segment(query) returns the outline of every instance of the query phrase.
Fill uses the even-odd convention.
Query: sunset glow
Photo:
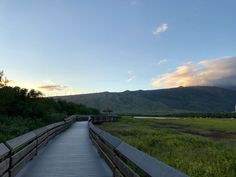
[[[236,4],[235,0],[219,1],[188,1],[184,0],[176,1],[155,0],[145,1],[141,0],[129,1],[112,1],[108,0],[82,1],[32,1],[30,4],[27,0],[17,1],[2,0],[0,4],[0,70],[4,70],[7,77],[12,81],[9,85],[17,85],[28,88],[32,88],[42,91],[46,96],[76,94],[107,91],[117,91],[147,89],[153,89],[197,85],[226,86],[236,86],[235,78],[236,50],[236,37],[235,8]]]

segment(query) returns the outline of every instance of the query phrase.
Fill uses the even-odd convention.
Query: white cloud
[[[42,92],[47,96],[51,96],[64,95],[69,95],[76,94],[80,93],[76,90],[72,88],[67,86],[54,83],[53,81],[48,80],[43,82],[42,83],[37,85],[36,88],[36,89],[41,91]]]
[[[159,35],[159,34],[167,31],[169,27],[168,28],[168,24],[164,23],[160,25],[153,31],[153,35]]]
[[[128,76],[129,74],[128,80],[127,78],[126,82],[129,83],[135,79],[136,77],[136,76],[133,71],[128,71]]]
[[[169,60],[165,59],[161,59],[163,60],[159,60],[158,65],[162,65],[162,64],[167,62]]]
[[[223,58],[208,60],[200,61],[199,63],[195,64],[189,63],[191,64],[187,64],[177,67],[175,71],[163,74],[158,77],[153,79],[151,84],[155,87],[168,87],[189,86],[193,86],[206,85],[211,86],[232,87],[236,87],[236,57],[225,57]]]

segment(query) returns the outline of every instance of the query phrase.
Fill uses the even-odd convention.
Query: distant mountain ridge
[[[106,92],[87,94],[64,96],[56,97],[64,100],[87,105],[87,106],[96,108],[102,111],[108,107],[113,110],[114,113],[123,114],[155,115],[158,114],[179,113],[186,112],[230,112],[234,111],[234,107],[236,103],[236,91],[217,87],[199,86],[195,87],[181,87],[168,89],[152,90],[147,90],[145,91],[141,90],[135,91],[113,92]]]

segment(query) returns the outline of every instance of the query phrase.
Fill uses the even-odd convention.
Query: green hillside
[[[106,109],[108,107],[113,110],[114,113],[125,114],[137,114],[150,115],[171,113],[190,112],[232,112],[236,103],[236,91],[231,90],[222,88],[214,87],[205,87],[182,87],[169,89],[153,90],[149,90],[145,91],[141,90],[137,91],[113,92],[106,92],[90,94],[74,95],[70,96],[56,97],[62,99],[76,103],[81,103],[91,107],[96,108],[100,110]]]

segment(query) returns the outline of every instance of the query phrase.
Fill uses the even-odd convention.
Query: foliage
[[[113,123],[105,123],[100,127],[122,139],[128,143],[166,163],[184,172],[192,177],[220,177],[224,176],[231,177],[236,177],[236,120],[234,119],[168,119],[164,120],[146,119],[135,119],[127,117]]]
[[[0,71],[0,87],[5,86],[10,82],[7,78],[8,77],[4,76],[4,71]]]
[[[60,121],[62,121],[64,117],[65,119],[65,115],[61,114],[57,114],[53,115],[49,116],[51,117],[46,117],[38,119],[26,118],[20,117],[18,116],[16,117],[0,116],[0,142],[3,142],[10,139],[23,134],[32,130],[46,125],[52,123]]]
[[[34,119],[38,119],[38,118],[50,116],[52,114],[57,113],[61,113],[67,115],[78,114],[97,114],[98,112],[97,110],[90,108],[85,107],[87,106],[82,105],[78,105],[74,103],[69,103],[65,101],[59,100],[55,100],[52,98],[44,98],[39,96],[43,95],[41,93],[34,90],[32,90],[28,91],[27,89],[23,89],[19,87],[13,87],[3,86],[0,90],[0,115],[13,116],[30,117]]]
[[[84,106],[86,105],[72,103],[60,100],[56,100],[52,98],[46,98],[42,97],[42,93],[34,90],[30,90],[18,87],[12,87],[6,86],[6,78],[4,78],[4,73],[0,71],[0,142],[4,141],[8,139],[22,134],[36,128],[52,123],[56,122],[61,121],[67,116],[74,114],[99,114],[99,111],[95,109]]]

